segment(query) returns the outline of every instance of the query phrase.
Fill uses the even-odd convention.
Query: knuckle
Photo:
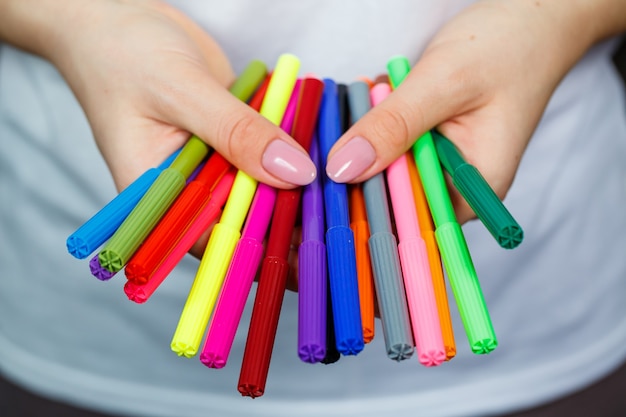
[[[223,147],[230,158],[235,164],[248,158],[253,154],[259,144],[255,139],[255,126],[257,123],[257,117],[255,114],[243,113],[227,114],[217,131],[218,141],[224,144]]]
[[[409,148],[415,138],[410,137],[411,131],[409,122],[406,115],[392,109],[381,108],[376,119],[372,125],[373,133],[380,141],[385,146],[395,149],[401,148],[405,150]]]

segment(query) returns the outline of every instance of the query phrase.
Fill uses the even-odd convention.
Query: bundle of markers
[[[456,352],[444,279],[444,268],[472,351],[478,354],[490,353],[498,344],[462,230],[456,219],[444,179],[443,169],[451,176],[453,183],[500,245],[512,249],[522,241],[523,231],[476,169],[465,161],[455,145],[434,130],[417,139],[411,151],[397,159],[384,171],[360,184],[349,185],[332,182],[325,174],[326,158],[332,146],[347,128],[388,95],[408,74],[410,67],[405,57],[395,57],[388,62],[388,82],[373,84],[359,80],[347,85],[312,77],[298,78],[299,59],[287,53],[280,57],[270,75],[262,62],[252,61],[229,90],[234,95],[291,135],[309,154],[318,168],[318,178],[310,185],[289,190],[277,190],[239,171],[195,136],[160,166],[147,171],[69,237],[66,244],[71,255],[83,260],[99,250],[89,263],[93,276],[106,281],[123,269],[127,280],[124,290],[129,299],[142,304],[150,297],[197,240],[215,223],[170,345],[178,356],[193,357],[200,351],[200,362],[211,368],[224,368],[254,279],[259,278],[238,387],[242,395],[256,397],[263,395],[289,268],[288,258],[294,229],[300,223],[303,232],[298,249],[298,357],[309,363],[332,363],[342,355],[357,355],[374,336],[374,310],[378,306],[388,358],[399,361],[410,358],[416,349],[419,363],[433,367],[453,358]]]

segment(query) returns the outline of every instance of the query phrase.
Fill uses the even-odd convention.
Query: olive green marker
[[[190,138],[172,164],[162,172],[135,207],[106,244],[98,256],[101,266],[111,272],[117,272],[122,269],[159,221],[186,185],[186,181],[195,169],[209,153],[209,146],[195,135]],[[243,102],[248,100],[267,75],[267,68],[261,61],[255,60],[250,63],[230,88],[230,92]]]

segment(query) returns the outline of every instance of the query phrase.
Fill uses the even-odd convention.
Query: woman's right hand
[[[0,0],[0,27],[0,38],[43,56],[55,64],[69,84],[85,112],[100,150],[110,168],[117,187],[122,189],[148,168],[156,165],[181,146],[192,132],[205,141],[238,168],[260,181],[281,188],[289,188],[310,182],[315,176],[315,169],[306,152],[286,133],[230,94],[226,88],[235,80],[235,75],[225,54],[212,38],[191,19],[172,7],[158,0],[95,0],[87,2],[80,0]]]

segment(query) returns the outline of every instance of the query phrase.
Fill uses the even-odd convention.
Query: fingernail
[[[376,152],[370,143],[364,138],[357,136],[352,139],[337,151],[327,162],[326,171],[329,178],[336,182],[343,183],[348,182],[357,177],[373,164],[376,159]]]
[[[262,166],[269,172],[281,180],[297,185],[306,185],[312,182],[316,176],[316,168],[309,156],[280,139],[276,139],[268,145],[262,157]]]

